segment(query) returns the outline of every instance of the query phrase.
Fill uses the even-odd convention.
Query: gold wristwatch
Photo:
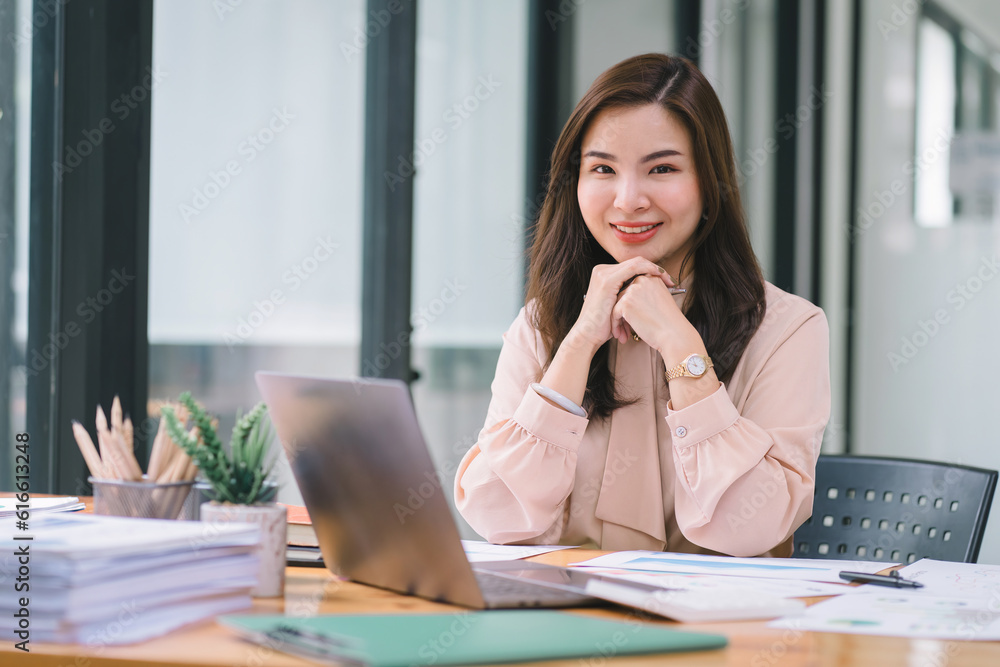
[[[700,378],[706,373],[708,369],[713,368],[714,364],[709,357],[698,354],[691,354],[676,366],[665,371],[665,376],[667,381],[682,377],[687,377]]]

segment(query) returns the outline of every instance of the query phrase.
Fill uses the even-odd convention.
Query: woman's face
[[[603,248],[619,263],[640,255],[661,266],[675,279],[702,214],[702,204],[690,139],[685,128],[660,106],[651,104],[640,107],[606,109],[594,118],[582,141],[578,201],[587,227]]]

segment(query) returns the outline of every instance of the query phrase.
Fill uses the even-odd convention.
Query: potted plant
[[[258,551],[261,563],[258,585],[251,593],[258,598],[283,595],[286,554],[287,509],[274,503],[278,486],[268,480],[273,464],[267,457],[272,434],[265,404],[261,402],[243,416],[238,416],[227,452],[216,432],[216,422],[188,391],[179,396],[179,402],[187,410],[192,426],[189,431],[173,407],[165,406],[162,410],[168,436],[194,460],[210,487],[207,493],[212,500],[201,505],[201,521],[225,523],[236,521],[254,523],[260,526],[262,535]]]

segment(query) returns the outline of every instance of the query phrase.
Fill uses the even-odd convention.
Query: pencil
[[[164,447],[164,453],[162,457],[157,476],[157,482],[161,482],[165,480],[167,475],[171,469],[179,455],[183,450],[176,446]]]
[[[134,451],[134,429],[133,424],[129,416],[126,414],[123,424],[123,434],[125,438],[125,442],[129,449],[129,450]]]
[[[195,479],[198,471],[198,467],[197,462],[193,459],[191,459],[188,465],[183,477],[183,481],[189,481]]]
[[[101,406],[98,404],[95,418],[97,431],[98,445],[101,459],[104,465],[104,469],[109,479],[124,479],[124,473],[119,461],[119,457],[116,453],[116,448],[108,428],[108,424],[106,416]]]
[[[123,413],[121,403],[118,395],[116,394],[113,399],[110,415],[112,430],[122,430],[123,424]]]
[[[190,459],[185,451],[180,451],[178,455],[160,483],[172,483],[181,481],[190,461]]]
[[[101,454],[101,459],[104,465],[104,469],[107,475],[107,479],[115,480],[124,478],[118,467],[117,458],[113,446],[110,442],[110,432],[99,428],[97,432],[98,444]]]
[[[89,434],[79,421],[73,420],[72,425],[74,436],[87,465],[95,479],[103,479],[105,476],[104,467],[99,454]]]
[[[127,446],[123,432],[119,429],[112,433],[112,439],[114,443],[121,461],[121,469],[126,475],[128,481],[142,481],[142,471],[134,455],[133,451]]]
[[[166,445],[165,440],[166,436],[165,419],[161,417],[158,428],[151,451],[148,468],[148,478],[155,481],[159,475]]]
[[[96,415],[95,420],[98,439],[98,444],[100,448],[100,454],[103,461],[105,458],[110,452],[106,450],[107,445],[106,438],[102,435],[108,431],[107,419],[99,403],[96,410]]]

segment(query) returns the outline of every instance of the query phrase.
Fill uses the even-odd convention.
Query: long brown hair
[[[682,261],[681,275],[693,259],[696,273],[685,299],[685,315],[702,337],[720,380],[728,381],[746,347],[765,315],[764,279],[750,243],[740,197],[734,153],[723,109],[710,83],[688,59],[660,54],[647,54],[627,59],[607,70],[596,79],[571,114],[553,150],[546,196],[539,213],[531,252],[527,294],[532,325],[540,332],[551,359],[578,317],[594,265],[616,263],[586,228],[577,198],[582,139],[594,118],[603,110],[659,104],[686,128],[691,141],[704,215],[695,232],[690,252]],[[591,363],[584,403],[593,417],[607,417],[613,410],[632,401],[619,397],[608,359],[609,341],[600,348]]]

